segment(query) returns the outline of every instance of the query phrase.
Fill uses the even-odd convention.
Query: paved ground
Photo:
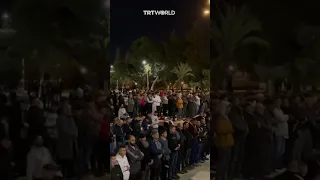
[[[192,170],[185,174],[180,175],[180,180],[209,180],[210,178],[210,161],[208,160],[200,166]]]

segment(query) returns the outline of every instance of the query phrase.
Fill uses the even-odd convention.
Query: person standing
[[[164,152],[162,159],[162,165],[161,180],[167,180],[168,178],[169,161],[170,159],[171,150],[169,149],[167,137],[167,131],[164,129],[163,128],[160,134],[160,138],[159,141],[161,142]]]
[[[115,119],[116,125],[115,123],[113,130],[113,134],[116,136],[115,140],[116,138],[116,147],[120,147],[120,146],[124,145],[125,141],[125,139],[126,135],[124,131],[123,126],[124,123],[122,119],[115,118],[117,119]]]
[[[230,179],[236,178],[240,176],[242,166],[243,166],[246,138],[249,130],[247,122],[244,119],[243,112],[240,106],[240,103],[238,98],[234,98],[232,102],[231,110],[229,116],[231,122],[235,132],[234,137],[234,145],[232,154],[232,158],[231,162],[230,171],[229,175]]]
[[[184,145],[185,148],[184,153],[185,151],[184,155],[184,159],[182,164],[182,168],[184,171],[184,169],[186,170],[190,168],[190,160],[192,145],[193,138],[192,135],[189,130],[189,124],[188,122],[184,122],[183,125],[183,131],[182,131],[184,135],[184,136],[186,139]]]
[[[181,178],[177,175],[177,166],[178,156],[178,152],[180,148],[180,146],[178,138],[176,132],[176,127],[172,125],[169,128],[168,143],[170,151],[171,150],[169,166],[169,174],[168,172],[169,179],[177,179]]]
[[[160,114],[161,112],[161,96],[160,98],[159,93],[155,93],[153,98],[153,102],[155,106],[154,113],[155,111]]]
[[[163,110],[162,114],[163,116],[167,116],[168,114],[168,98],[166,93],[165,92],[161,98],[162,98],[162,110]]]
[[[57,152],[58,158],[59,160],[62,165],[62,172],[64,176],[68,178],[72,178],[74,174],[73,170],[73,166],[74,166],[73,162],[75,159],[75,153],[77,150],[76,143],[78,134],[78,130],[73,118],[72,117],[71,107],[69,104],[65,104],[62,108],[61,113],[58,118],[57,121],[58,138],[57,141]]]
[[[119,150],[117,156],[116,154],[116,159],[118,162],[122,172],[123,176],[123,180],[129,180],[130,178],[130,165],[126,155],[126,147],[123,145],[118,148]]]
[[[132,135],[130,135],[128,140],[130,141],[126,147],[126,152],[129,163],[131,168],[130,169],[130,180],[140,180],[141,176],[140,172],[141,170],[141,162],[144,156],[144,155],[136,144],[136,138]]]
[[[158,180],[160,179],[161,171],[161,160],[163,156],[164,152],[164,151],[161,144],[159,140],[159,133],[157,129],[154,129],[151,131],[152,139],[149,143],[150,145],[151,157],[153,161],[153,163],[151,167],[151,173],[150,180]]]
[[[288,139],[289,135],[288,125],[287,121],[289,120],[289,116],[284,114],[282,110],[281,109],[281,99],[279,98],[275,100],[275,104],[274,105],[275,107],[273,111],[274,116],[277,123],[275,131],[275,138],[276,154],[277,168],[283,168],[283,157],[285,150],[286,139]]]
[[[191,166],[195,166],[197,162],[196,159],[197,161],[197,156],[199,152],[198,145],[198,138],[199,132],[198,128],[196,124],[197,123],[197,119],[198,117],[196,116],[194,117],[193,117],[190,124],[188,129],[189,131],[192,135],[192,145],[190,157],[190,164]]]
[[[144,155],[142,160],[141,163],[141,173],[142,171],[141,178],[143,180],[149,180],[150,178],[150,167],[153,163],[153,160],[151,159],[150,148],[149,142],[146,140],[146,136],[143,134],[141,134],[139,139],[138,146],[141,151]]]
[[[176,103],[177,110],[178,112],[177,111],[177,116],[178,118],[182,118],[183,108],[184,104],[180,94],[177,96],[177,105]]]
[[[234,144],[233,134],[234,132],[232,125],[228,117],[228,116],[230,109],[230,103],[226,101],[222,101],[220,104],[219,109],[219,116],[216,121],[215,133],[216,133],[215,143],[218,150],[217,174],[216,177],[217,180],[224,180],[228,178],[229,162],[230,164],[231,156],[231,151]]]
[[[134,100],[133,96],[131,92],[129,95],[128,102],[128,104],[127,111],[130,117],[132,118],[134,114],[135,102],[135,98]]]
[[[185,169],[182,169],[184,165],[183,166],[184,162],[184,157],[186,152],[185,151],[185,141],[186,139],[183,133],[183,125],[182,123],[178,123],[177,126],[176,132],[179,137],[180,137],[179,141],[180,147],[178,152],[177,167],[177,172],[183,174],[187,172]]]
[[[123,180],[124,178],[123,179],[123,174],[120,166],[118,160],[117,162],[116,155],[112,153],[110,155],[110,162],[111,168],[110,173],[111,171],[110,175],[111,173],[111,180]]]

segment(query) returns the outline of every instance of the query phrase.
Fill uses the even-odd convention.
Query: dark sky
[[[185,33],[192,25],[197,16],[201,15],[202,4],[205,4],[203,0],[134,0],[111,0],[111,47],[112,61],[114,58],[117,47],[120,48],[123,53],[131,46],[131,42],[143,36],[147,36],[152,39],[157,40],[166,39],[170,33],[174,30],[181,35]],[[165,9],[175,10],[176,14],[175,16],[143,16],[143,10],[156,10]]]
[[[13,2],[13,0],[1,0],[0,3],[0,13],[3,14],[5,12],[10,12]]]

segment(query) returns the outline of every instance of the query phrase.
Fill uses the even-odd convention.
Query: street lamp
[[[144,65],[146,65],[147,64],[146,60],[143,60],[142,63]]]

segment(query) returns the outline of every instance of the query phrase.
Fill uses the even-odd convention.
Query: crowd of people
[[[194,93],[186,92],[163,91],[153,92],[140,92],[132,91],[120,92],[114,91],[112,95],[111,101],[114,119],[111,125],[111,141],[110,145],[111,159],[111,180],[172,180],[180,178],[178,174],[184,174],[196,167],[209,158],[210,151],[209,140],[210,123],[209,92]]]
[[[4,180],[12,180],[18,177],[27,177],[27,180],[44,180],[56,178],[64,178],[69,179],[93,174],[97,177],[104,177],[106,171],[110,170],[109,148],[110,136],[110,121],[108,120],[110,113],[107,96],[100,92],[94,92],[88,87],[82,87],[70,92],[58,93],[52,93],[50,97],[46,96],[39,98],[40,93],[33,91],[27,91],[22,88],[12,91],[1,90],[0,106],[0,139],[1,143],[0,150],[0,177]]]
[[[224,95],[212,97],[212,107],[213,115],[211,124],[213,135],[212,140],[215,145],[211,147],[211,168],[216,168],[215,180],[232,180],[237,178],[252,179],[262,179],[269,178],[278,171],[280,175],[272,178],[280,180],[298,180],[305,179],[312,180],[318,176],[320,172],[319,149],[319,122],[320,118],[319,109],[320,102],[317,95],[306,94],[300,95],[291,95],[287,94],[272,97],[268,97],[262,94],[246,95],[238,95],[228,96]]]
[[[179,175],[188,172],[210,158],[211,162],[211,167],[216,173],[213,177],[218,180],[231,180],[239,178],[252,179],[260,179],[269,178],[274,171],[285,172],[273,178],[280,180],[288,179],[292,180],[299,179],[313,180],[319,177],[320,164],[319,153],[320,144],[319,137],[320,102],[317,94],[306,94],[296,95],[286,94],[270,97],[260,94],[240,94],[209,96],[209,92],[186,92],[173,91],[144,92],[135,90],[122,92],[114,91],[109,95],[99,92],[94,93],[90,88],[82,87],[68,93],[52,94],[52,98],[39,98],[36,92],[30,92],[20,89],[10,92],[1,89],[0,108],[0,178],[6,180],[11,180],[23,176],[30,180],[43,180],[57,178],[69,178],[84,177],[89,174],[98,177],[105,177],[105,173],[109,172],[111,180],[168,180],[179,179]]]

